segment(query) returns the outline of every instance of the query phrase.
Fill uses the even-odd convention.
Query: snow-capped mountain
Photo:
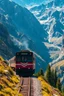
[[[52,59],[52,62],[49,64],[53,67],[51,68],[55,68],[57,72],[59,78],[61,78],[61,83],[64,84],[63,77],[63,73],[61,67],[64,68],[64,61],[61,60],[64,60],[64,46],[63,48],[64,44],[63,42],[64,38],[63,40],[64,36],[64,0],[53,0],[53,1],[46,4],[43,4],[43,3],[39,5],[27,6],[27,9],[34,14],[34,15],[40,23],[45,31],[48,33],[48,38],[47,36],[48,41],[44,42],[44,43],[47,47],[49,50],[50,55]]]
[[[46,4],[43,4],[43,3],[39,5],[31,6],[32,7],[27,6],[27,9],[30,10],[30,13],[31,11],[40,23],[44,29],[46,32],[47,30],[48,36],[48,42],[44,42],[44,43],[49,49],[50,55],[51,53],[51,57],[53,60],[52,64],[53,63],[54,63],[62,59],[63,57],[64,59],[64,54],[62,48],[63,50],[62,45],[62,37],[64,33],[64,1],[62,0],[54,0]]]
[[[34,52],[34,53],[36,57],[36,65],[37,69],[36,67],[37,70],[41,68],[41,67],[45,70],[47,66],[50,61],[50,56],[48,52],[48,50],[44,44],[43,41],[46,41],[47,36],[47,32],[44,30],[42,26],[31,12],[28,11],[30,10],[25,9],[27,8],[22,7],[15,3],[10,0],[0,0],[0,22],[2,22],[7,28],[10,34],[10,36],[12,40],[20,49],[20,50],[23,49],[28,49]]]
[[[46,3],[45,4],[51,1],[54,1],[52,0],[46,0],[48,1],[44,0],[31,0],[33,1],[29,0],[11,0],[13,1],[20,5],[25,7],[29,5],[34,5],[34,4],[38,5],[42,3]]]

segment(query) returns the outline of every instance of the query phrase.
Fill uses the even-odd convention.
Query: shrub
[[[14,76],[14,74],[13,70],[9,67],[8,66],[8,70],[12,76],[13,74]]]
[[[15,76],[13,76],[10,78],[13,83],[18,83],[19,81],[19,79]]]
[[[4,94],[4,93],[0,91],[0,96],[6,96],[6,94]]]
[[[3,84],[0,84],[0,91],[4,88]]]
[[[6,78],[4,79],[3,77],[2,80],[6,86],[12,88],[14,84],[9,82]]]

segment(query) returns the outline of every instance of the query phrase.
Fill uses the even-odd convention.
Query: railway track
[[[29,77],[25,78],[21,77],[20,81],[21,87],[19,92],[24,96],[33,96],[33,91],[34,93],[33,86],[33,82],[31,78]]]
[[[24,96],[42,96],[41,91],[41,86],[40,81],[36,78],[25,77],[21,77],[20,80],[18,89],[18,93],[22,94]],[[15,95],[18,96],[18,94]]]

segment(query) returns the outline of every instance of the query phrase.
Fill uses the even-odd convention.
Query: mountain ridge
[[[40,66],[41,68],[42,66],[45,71],[46,67],[51,59],[50,58],[48,51],[48,50],[44,44],[43,41],[46,41],[47,34],[46,32],[35,17],[30,11],[25,8],[20,6],[13,2],[11,2],[8,0],[4,1],[6,0],[3,0],[3,4],[2,1],[2,0],[1,1],[0,6],[2,7],[0,8],[4,10],[4,12],[5,13],[1,12],[2,17],[1,15],[1,22],[6,25],[6,26],[8,30],[11,35],[15,40],[15,44],[18,45],[17,43],[19,42],[20,44],[22,43],[24,44],[20,45],[20,50],[25,49],[28,47],[28,49],[32,50],[35,54],[36,52],[36,58],[37,66],[35,67],[39,67],[36,69],[39,70]],[[43,62],[42,61],[39,57],[43,58],[45,62],[47,63]],[[22,39],[22,34],[24,34],[24,36]],[[44,68],[42,64],[42,62],[44,64]],[[3,5],[7,5],[6,7]],[[26,44],[27,46],[27,47],[25,46]]]

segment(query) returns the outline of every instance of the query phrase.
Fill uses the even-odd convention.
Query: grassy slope
[[[22,96],[22,95],[18,93],[18,87],[15,86],[19,83],[19,80],[20,82],[19,77],[15,76],[13,70],[8,66],[1,60],[0,61],[0,96],[16,96],[17,93],[19,95],[17,96]]]
[[[44,78],[40,76],[38,79],[41,81],[42,92],[42,96],[62,96],[62,95],[58,89],[56,89],[50,85],[49,86],[48,82],[47,82],[43,79]]]

